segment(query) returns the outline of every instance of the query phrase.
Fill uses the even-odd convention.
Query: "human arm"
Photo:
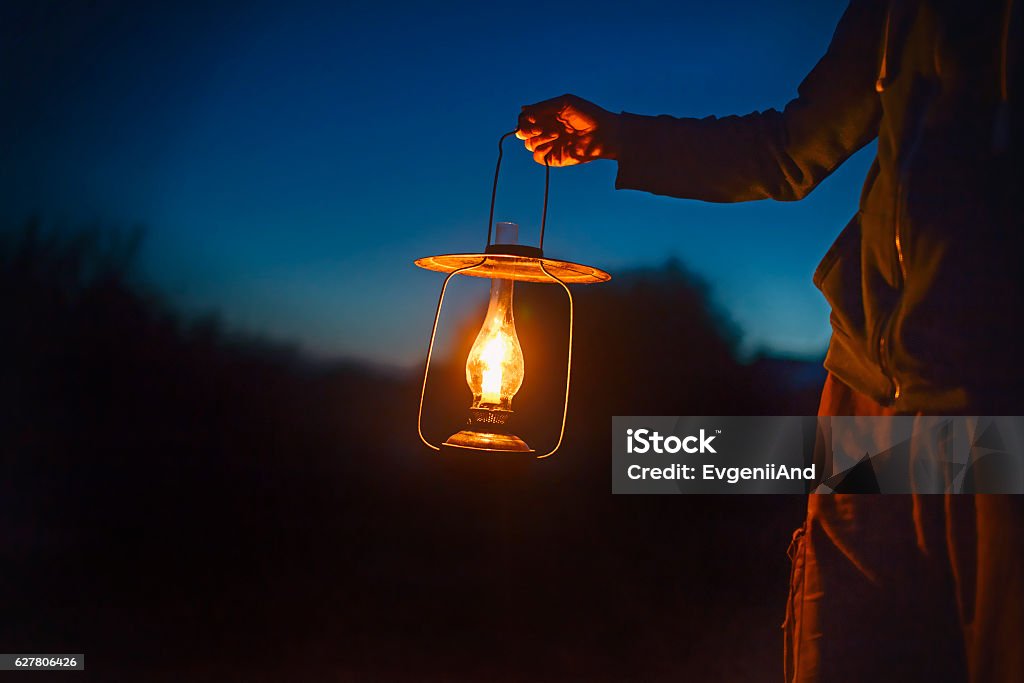
[[[874,87],[887,4],[884,0],[853,0],[838,24],[830,48],[798,88],[798,96],[781,111],[771,109],[742,116],[712,117],[701,119],[612,113],[568,95],[524,108],[520,118],[520,135],[540,162],[547,153],[552,165],[568,165],[605,157],[618,160],[619,169],[615,187],[708,201],[731,202],[768,198],[787,200],[801,199],[846,159],[876,136],[882,109]],[[578,117],[593,124],[580,135],[571,128]],[[574,116],[577,111],[589,116]]]

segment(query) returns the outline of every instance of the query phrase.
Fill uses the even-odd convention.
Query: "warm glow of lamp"
[[[513,313],[513,281],[504,279],[492,279],[489,304],[482,326],[469,353],[466,366],[466,380],[473,394],[473,408],[481,408],[511,410],[511,401],[522,385],[525,371],[524,357],[516,331]],[[499,234],[514,243],[517,226],[511,223],[498,223]]]
[[[497,279],[492,281],[490,302],[484,323],[476,338],[467,360],[466,371],[467,382],[473,393],[474,400],[473,407],[497,407],[507,410],[511,410],[511,401],[522,385],[525,367],[521,346],[516,333],[512,309],[513,281]]]

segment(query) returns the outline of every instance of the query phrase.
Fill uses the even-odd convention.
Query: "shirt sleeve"
[[[620,148],[616,188],[642,190],[657,194],[715,202],[735,202],[759,199],[794,200],[802,198],[852,154],[876,137],[882,109],[875,85],[887,4],[884,0],[853,0],[840,20],[828,50],[798,87],[798,96],[780,112],[772,109],[743,116],[709,117],[703,119],[621,113]]]

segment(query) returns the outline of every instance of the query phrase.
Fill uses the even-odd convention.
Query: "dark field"
[[[9,321],[3,336],[2,511],[0,649],[5,652],[85,652],[90,680],[306,680],[614,680],[775,681],[780,675],[790,533],[802,521],[802,497],[613,497],[610,493],[610,416],[617,414],[813,414],[821,374],[814,365],[761,358],[749,364],[736,361],[732,330],[709,309],[701,286],[677,265],[623,275],[604,287],[579,290],[574,382],[565,447],[548,461],[441,457],[419,444],[415,428],[418,376],[342,363],[312,363],[288,347],[223,331],[214,318],[185,321],[132,273],[133,238],[101,231],[58,233],[31,227],[4,232],[0,249],[0,297]],[[519,290],[517,319],[529,369],[517,406],[525,438],[539,447],[554,437],[564,337],[557,335],[563,310],[555,292]],[[465,344],[440,361],[431,383],[428,431],[440,440],[456,427],[468,402],[461,363],[472,332],[466,329]]]

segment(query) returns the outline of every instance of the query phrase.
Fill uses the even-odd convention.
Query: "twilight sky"
[[[411,266],[420,255],[480,249],[483,245],[497,137],[514,128],[520,105],[571,91],[614,111],[687,116],[723,115],[784,106],[826,47],[846,3],[841,0],[589,3],[568,5],[473,2],[156,2],[23,0],[0,11],[0,221],[15,224],[34,214],[51,223],[147,226],[143,272],[175,302],[190,311],[220,310],[230,326],[297,341],[311,353],[403,365],[421,362],[441,276]],[[614,190],[615,162],[553,170],[546,253],[616,271],[677,258],[708,281],[716,301],[741,327],[745,348],[797,354],[822,353],[828,338],[827,306],[809,280],[818,261],[853,212],[874,145],[856,155],[802,202],[720,205]],[[543,174],[518,141],[509,140],[495,219],[520,222],[521,242],[537,240]]]

